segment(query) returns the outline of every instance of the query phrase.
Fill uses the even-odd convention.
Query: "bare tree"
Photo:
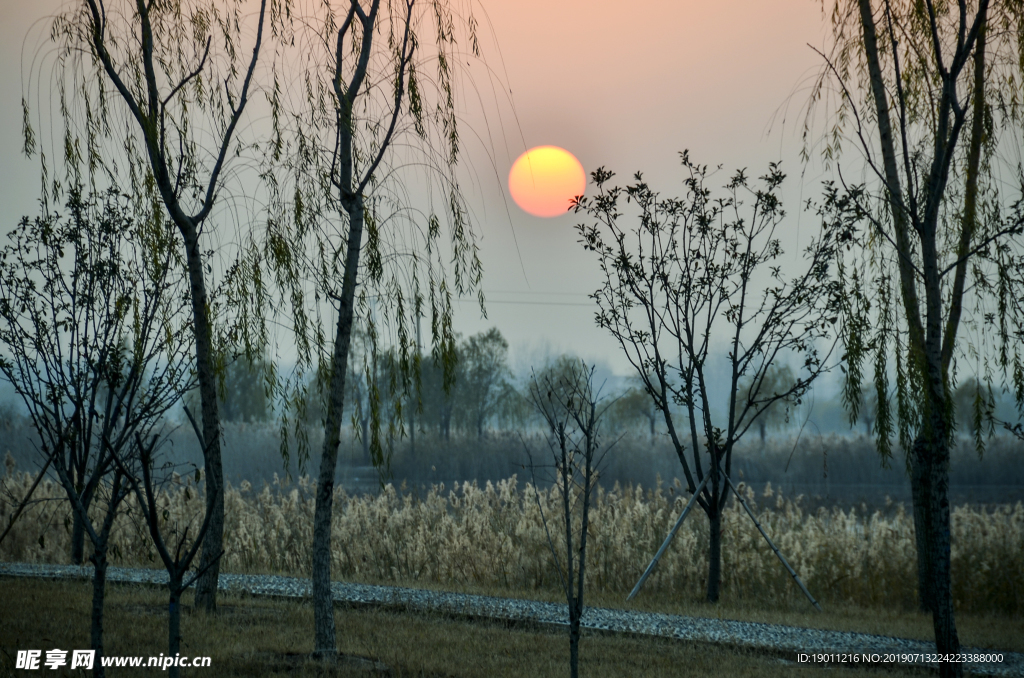
[[[799,402],[815,378],[829,368],[825,365],[835,343],[829,344],[829,310],[838,303],[828,267],[839,230],[829,225],[807,249],[807,269],[791,277],[783,276],[780,258],[784,252],[775,232],[785,215],[776,192],[785,177],[775,163],[762,179],[763,188],[750,189],[743,171],[737,172],[727,185],[725,198],[713,199],[705,186],[706,168],[692,163],[687,153],[681,154],[687,192],[684,199],[661,198],[636,174],[635,183],[623,188],[605,186],[613,174],[601,168],[592,174],[598,194],[580,198],[575,208],[598,222],[577,227],[586,250],[595,252],[605,281],[592,296],[598,306],[595,322],[614,336],[663,417],[692,495],[703,488],[696,500],[711,522],[707,600],[718,601],[721,575],[721,519],[729,488],[719,469],[731,475],[734,445],[776,402]],[[764,386],[778,359],[801,359],[801,374],[793,381],[771,389]],[[713,387],[709,361],[716,346],[722,346],[729,370],[724,387]],[[635,204],[638,214],[630,227],[623,227],[622,200]],[[722,420],[713,413],[712,400],[723,396],[728,407]],[[749,218],[741,215],[744,193],[753,197]],[[682,425],[688,427],[691,456],[687,459]],[[672,405],[682,407],[688,421],[682,421]],[[742,380],[752,385],[741,399]],[[818,342],[826,342],[825,356],[819,355]]]
[[[894,431],[907,456],[913,496],[920,605],[932,613],[938,653],[956,656],[959,651],[951,588],[949,480],[950,446],[955,427],[952,396],[959,356],[983,366],[987,381],[997,372],[1014,382],[1018,408],[1024,415],[1024,360],[1021,356],[1024,285],[1024,255],[1013,247],[1024,229],[1021,201],[1006,209],[994,167],[998,165],[999,134],[1005,131],[1018,140],[1022,109],[1018,92],[1022,71],[1024,11],[1019,3],[959,2],[954,3],[839,0],[833,4],[833,47],[811,98],[816,102],[827,90],[826,83],[838,84],[838,120],[825,147],[826,158],[835,158],[846,135],[852,136],[865,161],[872,186],[855,186],[829,197],[833,206],[860,213],[871,225],[852,240],[859,247],[840,261],[845,300],[842,329],[848,360],[844,399],[853,420],[857,419],[864,360],[872,359],[877,397],[876,440],[884,464],[890,460]],[[964,351],[957,340],[962,325],[978,334],[978,342]],[[895,422],[890,415],[890,360],[895,353]],[[960,663],[941,663],[941,675],[962,675]],[[1024,180],[1011,193],[1024,194]],[[979,453],[985,439],[978,434]]]
[[[593,370],[581,362],[572,364],[568,371],[550,369],[532,379],[528,396],[548,427],[547,441],[553,464],[544,466],[552,469],[553,475],[550,479],[558,491],[561,502],[562,537],[556,545],[541,503],[536,473],[538,466],[528,445],[523,442],[528,454],[535,495],[562,589],[567,601],[569,617],[570,659],[570,676],[576,678],[579,674],[580,627],[583,614],[587,540],[590,527],[590,514],[602,459],[611,446],[601,449],[601,420],[608,406],[598,409],[599,396],[593,391]]]
[[[90,559],[94,566],[91,643],[96,652],[95,675],[103,675],[103,613],[109,539],[113,523],[129,488],[115,458],[133,445],[133,436],[148,435],[191,383],[187,362],[191,333],[183,306],[179,272],[173,271],[169,232],[130,219],[126,200],[112,191],[104,195],[100,206],[73,189],[67,202],[69,216],[49,215],[31,220],[24,218],[0,254],[0,344],[5,355],[0,361],[0,371],[23,401],[41,441],[44,470],[51,465],[72,506],[76,532],[86,533],[93,547]],[[97,499],[104,508],[98,523],[88,513]],[[76,555],[81,560],[82,544],[75,544]]]
[[[181,638],[180,622],[181,616],[180,604],[183,593],[203,575],[203,567],[198,568],[194,574],[187,576],[212,521],[213,514],[208,500],[202,524],[190,541],[188,533],[192,522],[181,524],[171,519],[167,510],[159,511],[157,503],[161,483],[154,479],[154,453],[160,439],[160,435],[152,435],[148,443],[137,433],[129,454],[114,457],[120,476],[126,479],[140,506],[155,547],[168,573],[168,651],[163,668],[173,678],[180,677],[179,659]],[[170,544],[160,528],[163,521],[165,530],[169,527],[175,542]],[[196,435],[203,441],[199,428],[192,419]],[[212,562],[217,562],[222,554],[216,554]],[[207,483],[214,482],[207,476]]]
[[[54,20],[51,36],[59,44],[58,77],[51,86],[56,87],[64,126],[63,159],[69,179],[77,182],[84,173],[90,184],[130,185],[140,211],[147,210],[158,224],[168,218],[178,232],[187,267],[193,318],[195,361],[201,404],[208,484],[213,515],[202,562],[207,574],[197,587],[197,599],[209,609],[215,609],[219,568],[211,558],[222,549],[224,519],[219,407],[217,400],[217,341],[214,331],[218,308],[210,294],[211,237],[215,232],[215,213],[233,157],[242,151],[236,133],[255,87],[253,83],[264,34],[269,2],[261,0],[249,58],[242,49],[244,22],[241,0],[173,0],[166,2],[111,0],[79,0]],[[230,294],[236,316],[243,321],[236,327],[251,359],[265,338],[262,285],[250,266],[236,265],[226,278],[245,294]],[[287,0],[271,0],[269,15],[276,28],[285,20]],[[59,193],[60,181],[49,185],[46,156],[43,152],[44,195]],[[25,124],[25,150],[34,151],[34,132]]]

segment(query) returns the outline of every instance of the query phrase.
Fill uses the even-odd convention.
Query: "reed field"
[[[559,501],[556,489],[538,490],[514,477],[495,483],[438,484],[418,495],[389,485],[377,495],[352,496],[339,489],[335,499],[333,576],[337,579],[441,588],[499,590],[524,597],[557,591],[557,577],[541,517],[541,507],[558,535]],[[908,611],[916,608],[916,567],[912,517],[902,504],[883,510],[804,509],[802,498],[740,485],[763,526],[814,594],[823,603]],[[247,482],[227,487],[224,571],[309,576],[315,485],[306,476],[293,483],[275,482],[256,489]],[[677,481],[650,488],[631,486],[599,489],[592,509],[587,558],[587,592],[598,597],[629,592],[686,503]],[[1018,616],[1024,599],[1024,504],[990,507],[959,506],[952,510],[953,591],[958,609],[965,612]],[[737,501],[731,501],[723,521],[723,600],[771,607],[801,595]],[[71,512],[62,490],[50,480],[42,481],[32,503],[0,546],[0,560],[66,564],[70,554]],[[695,599],[703,595],[707,569],[707,518],[695,507],[645,586],[645,593],[662,598]],[[156,567],[160,564],[134,501],[128,503],[119,516],[112,537],[111,560],[114,565]],[[192,477],[173,475],[158,498],[165,534],[202,523],[203,493]],[[0,525],[5,525],[35,478],[16,469],[10,457],[0,487]],[[102,498],[92,508],[99,514]]]

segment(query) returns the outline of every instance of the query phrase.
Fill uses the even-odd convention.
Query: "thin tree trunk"
[[[315,631],[314,656],[330,660],[337,657],[337,644],[331,586],[331,521],[333,513],[334,478],[340,441],[340,425],[344,403],[345,381],[354,314],[354,298],[363,227],[363,202],[361,196],[352,196],[346,205],[349,221],[345,269],[335,340],[330,385],[330,395],[315,503],[312,564],[312,581]]]
[[[204,608],[209,612],[215,612],[220,560],[223,547],[224,515],[223,491],[224,487],[220,440],[221,436],[219,408],[214,369],[212,333],[202,259],[196,226],[182,215],[175,221],[185,239],[194,327],[197,376],[201,402],[207,506],[212,513],[204,540],[198,569],[205,571],[197,582],[194,603],[196,608]]]
[[[105,678],[105,669],[102,662],[103,652],[103,626],[106,572],[107,568],[106,551],[105,543],[102,549],[98,548],[94,551],[93,559],[94,567],[91,630],[91,647],[95,652],[93,668],[93,677],[98,678]]]
[[[709,564],[707,590],[707,601],[711,603],[717,603],[720,596],[721,568],[721,511],[717,505],[718,501],[713,501],[709,517],[710,532],[709,541]]]
[[[578,678],[579,672],[578,666],[579,662],[580,623],[579,614],[574,614],[570,624],[570,672],[571,678]]]
[[[71,560],[73,565],[82,565],[84,561],[84,551],[85,527],[81,516],[78,511],[72,511],[72,518],[71,547]],[[83,497],[83,504],[88,511],[88,508]]]
[[[361,432],[361,439],[364,459],[367,463],[371,461],[370,452],[369,429],[369,416],[360,418]]]
[[[168,657],[176,658],[180,651],[180,625],[181,615],[180,610],[181,588],[182,583],[180,578],[170,582],[168,638]],[[169,678],[179,678],[180,668],[173,663],[169,667]]]

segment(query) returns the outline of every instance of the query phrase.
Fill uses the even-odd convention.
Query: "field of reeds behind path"
[[[336,579],[462,589],[497,589],[528,598],[530,591],[555,592],[558,584],[541,517],[541,508],[550,521],[559,515],[556,490],[536,490],[513,477],[499,483],[438,485],[418,495],[388,486],[378,496],[352,496],[339,489],[335,499],[333,575]],[[900,504],[874,512],[834,509],[803,510],[801,498],[784,497],[769,486],[759,490],[741,485],[760,522],[821,603],[907,611],[916,608],[916,566],[912,515]],[[225,571],[309,575],[315,485],[304,477],[293,484],[277,483],[257,489],[246,482],[226,490]],[[600,489],[591,513],[586,584],[591,595],[628,594],[686,503],[678,481],[667,486]],[[1018,616],[1024,609],[1024,504],[994,507],[957,506],[952,513],[953,594],[959,611]],[[733,500],[724,515],[723,592],[724,600],[767,606],[790,603],[801,595],[739,504]],[[0,560],[67,563],[70,551],[71,511],[60,487],[43,480],[29,507],[0,547]],[[694,601],[703,596],[707,573],[707,519],[695,509],[645,585],[645,595]],[[112,537],[112,563],[117,565],[155,567],[160,565],[136,506],[130,502],[119,518]],[[204,494],[191,478],[174,475],[158,499],[165,532],[201,523]],[[35,478],[9,464],[0,484],[0,524],[5,525]]]

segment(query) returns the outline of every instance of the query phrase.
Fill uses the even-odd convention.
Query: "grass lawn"
[[[568,640],[563,631],[469,621],[433,615],[338,607],[336,611],[339,645],[346,659],[330,668],[306,659],[312,648],[312,609],[308,603],[221,594],[219,613],[210,615],[184,608],[182,654],[212,657],[211,668],[184,670],[182,675],[288,677],[392,675],[426,677],[564,676],[568,670]],[[808,666],[785,662],[786,658],[682,641],[586,634],[581,647],[581,674],[589,677],[652,676],[822,676],[921,675],[921,670]],[[0,594],[4,612],[0,617],[0,678],[37,674],[13,669],[17,649],[86,649],[89,645],[90,582],[1,579]],[[133,586],[108,586],[104,642],[107,655],[158,655],[167,649],[166,594],[158,589]],[[836,609],[824,614],[693,605],[685,609],[662,607],[662,611],[791,623],[912,636],[927,637],[931,627],[923,616]],[[1021,650],[1020,620],[971,618],[959,618],[965,644]],[[150,674],[156,669],[111,668],[108,676]],[[42,669],[47,676],[86,675],[78,672]]]

